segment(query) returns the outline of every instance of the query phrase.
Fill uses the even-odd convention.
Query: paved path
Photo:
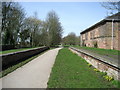
[[[13,72],[9,74],[1,79],[0,80],[0,84],[2,81],[2,88],[45,88],[47,87],[47,83],[50,75],[51,70],[55,60],[56,56],[57,55],[59,50],[61,49],[59,48],[51,50],[50,50],[36,58],[30,62],[23,66],[19,68]]]

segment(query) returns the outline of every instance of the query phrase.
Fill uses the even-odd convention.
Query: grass
[[[118,50],[105,49],[97,48],[87,47],[73,46],[74,47],[79,48],[77,49],[82,49],[90,51],[94,53],[98,53],[97,54],[108,56],[111,57],[115,58],[113,57],[118,58],[118,53],[119,55],[120,51]]]
[[[0,51],[0,54],[5,54],[14,52],[26,50],[30,49],[34,49],[32,48],[22,48],[20,49],[15,49],[3,51]],[[33,47],[36,48],[38,47]]]
[[[12,72],[18,68],[22,66],[36,58],[47,51],[49,50],[47,50],[39,54],[25,60],[17,64],[12,66],[5,70],[1,72],[0,73],[0,78],[3,77]]]
[[[93,67],[89,67],[87,62],[76,54],[71,52],[71,51],[66,48],[62,49],[61,49],[58,54],[56,58],[56,60],[54,65],[52,69],[52,70],[48,83],[48,88],[114,88],[115,86],[110,82],[104,79],[103,76],[105,74],[98,72],[94,71],[94,68]]]
[[[63,47],[70,47],[70,45],[63,45]]]
[[[112,83],[114,86],[120,88],[120,81],[116,80],[113,80]]]

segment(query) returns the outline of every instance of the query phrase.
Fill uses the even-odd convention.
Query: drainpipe
[[[111,49],[115,48],[114,47],[113,44],[114,46],[113,42],[114,44],[113,40],[114,40],[113,36],[114,24],[113,26],[114,22],[113,24],[114,20],[113,18],[112,21],[112,33],[111,44]]]
[[[81,48],[82,46],[82,35],[80,36],[81,42]]]

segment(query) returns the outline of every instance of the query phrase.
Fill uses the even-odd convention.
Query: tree
[[[116,2],[118,1],[114,2],[115,1],[111,1],[107,2],[102,2],[101,5],[108,10],[109,10],[110,14],[114,14],[114,12],[117,13],[115,12],[120,12],[120,1]]]
[[[2,29],[1,33],[2,39],[2,44],[16,45],[18,44],[22,47],[30,46],[33,47],[44,45],[48,46],[53,45],[59,44],[61,42],[62,34],[63,29],[62,28],[61,24],[57,15],[54,11],[52,11],[48,13],[46,21],[42,21],[37,18],[37,12],[35,12],[33,17],[29,17],[25,18],[25,14],[23,8],[18,4],[20,3],[14,2],[2,2]]]
[[[80,36],[76,36],[76,45],[80,45]]]
[[[20,34],[21,44],[20,42],[21,47],[25,47],[26,45],[26,44],[29,44],[27,42],[28,38],[29,40],[30,34],[29,36],[29,31],[28,30],[30,29],[24,29]],[[27,45],[28,46],[30,45]]]
[[[52,46],[59,44],[61,42],[62,34],[63,30],[61,24],[57,15],[54,11],[52,11],[48,13],[46,21],[47,25],[47,29],[46,27],[48,33],[48,37],[49,41],[48,39],[49,43],[48,41],[49,45],[54,45]]]
[[[42,36],[40,36],[42,32],[41,31],[42,23],[41,25],[42,21],[34,17],[29,17],[24,20],[24,24],[20,33],[21,39],[21,43],[26,43],[26,41],[29,41],[31,47],[42,45],[42,44],[41,41],[40,43],[41,39],[40,37]]]
[[[44,21],[42,21],[41,36],[41,44],[45,46],[49,46],[49,42],[48,44],[49,41],[48,38],[49,40],[48,36],[47,23]]]
[[[15,2],[2,2],[2,17],[3,15],[2,20],[2,42],[3,40],[2,44],[6,44],[15,45],[18,43],[18,34],[23,23],[23,21],[25,14],[22,7],[17,3]]]
[[[76,36],[74,32],[69,33],[66,37],[63,38],[63,44],[68,45],[79,45],[80,44],[80,40],[79,36]]]

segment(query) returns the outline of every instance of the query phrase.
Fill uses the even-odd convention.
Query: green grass
[[[76,54],[71,52],[71,51],[66,48],[62,49],[61,49],[58,54],[56,58],[55,64],[54,65],[52,69],[52,70],[48,83],[48,88],[111,88],[116,87],[110,82],[106,81],[103,77],[103,73],[98,72],[94,71],[94,68],[93,67],[89,67],[87,62]]]
[[[18,68],[22,66],[36,58],[47,51],[49,50],[47,50],[39,54],[25,60],[17,64],[12,66],[5,70],[1,72],[0,73],[0,78],[3,77],[12,72]]]
[[[0,51],[0,54],[5,54],[14,52],[26,50],[30,49],[34,49],[32,48],[22,48],[20,49],[15,49],[3,51]],[[36,48],[38,47],[33,47]]]
[[[116,80],[113,80],[112,83],[114,86],[120,88],[120,81]]]
[[[70,47],[70,45],[63,45],[63,47]]]
[[[73,46],[74,47],[79,48],[77,49],[82,49],[90,51],[94,53],[100,54],[101,55],[105,55],[111,57],[113,57],[114,59],[114,57],[117,58],[118,58],[118,53],[119,55],[120,51],[116,50],[106,49],[97,48],[87,47]]]

